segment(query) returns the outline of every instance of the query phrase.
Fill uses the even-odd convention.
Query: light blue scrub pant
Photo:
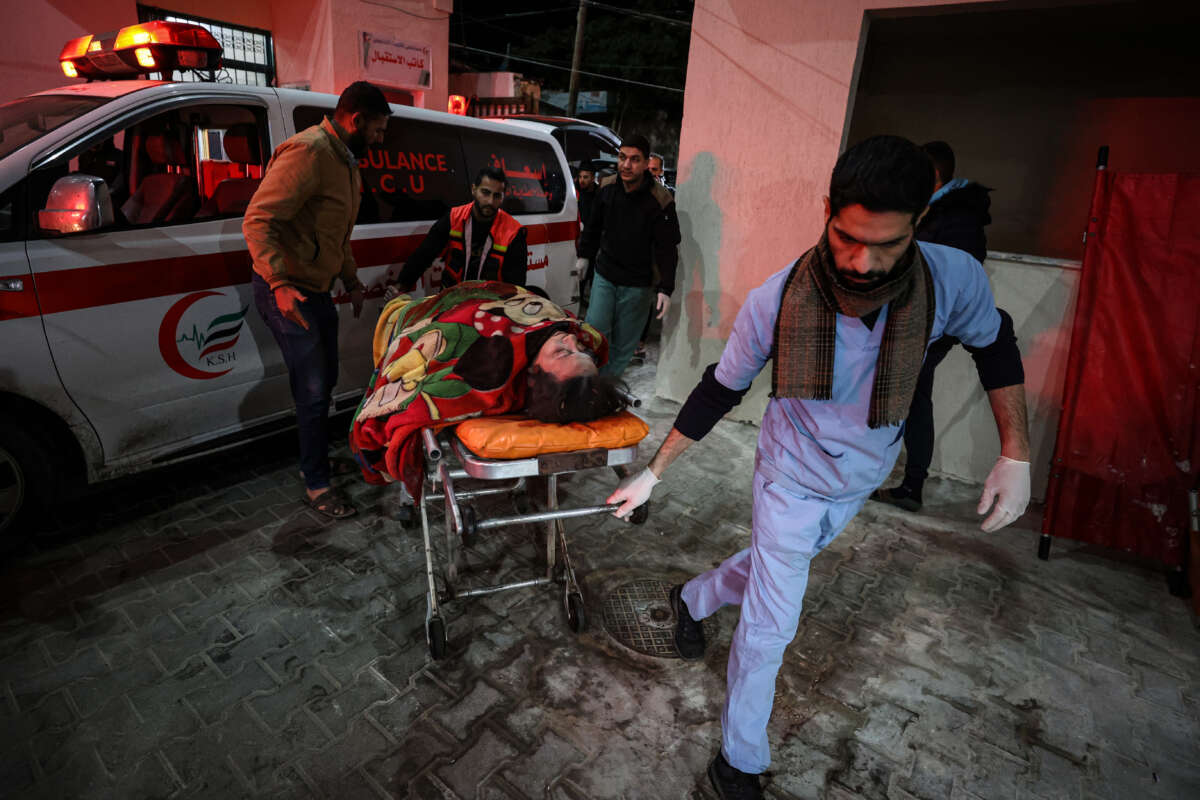
[[[718,567],[687,582],[681,594],[693,618],[703,619],[727,604],[741,604],[740,619],[734,633],[727,668],[727,696],[722,718],[722,750],[728,763],[746,773],[764,773],[770,762],[767,726],[773,704],[776,677],[786,648],[796,635],[811,559],[833,540],[864,505],[866,497],[846,503],[796,495],[756,473],[753,485],[752,545],[727,559]]]

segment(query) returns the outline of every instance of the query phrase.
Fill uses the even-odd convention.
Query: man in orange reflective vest
[[[444,259],[441,285],[443,289],[467,280],[497,280],[519,286],[525,286],[527,267],[527,246],[525,229],[514,217],[501,209],[507,185],[506,177],[500,169],[488,166],[480,169],[471,188],[473,202],[453,208],[439,219],[387,289],[388,297],[412,288],[437,257]]]

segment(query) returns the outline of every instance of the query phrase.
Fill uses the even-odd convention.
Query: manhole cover
[[[623,584],[609,593],[603,602],[603,622],[605,630],[622,645],[646,655],[665,658],[679,658],[672,641],[676,618],[669,602],[671,585],[655,579],[646,579]],[[703,622],[706,640],[712,642],[718,630],[713,615]]]

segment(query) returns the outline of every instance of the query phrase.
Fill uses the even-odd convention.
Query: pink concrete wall
[[[866,10],[891,5],[867,0],[698,0],[694,10],[680,149],[677,203],[683,237],[678,287],[667,323],[655,392],[672,399],[683,400],[707,364],[717,359],[747,292],[809,248],[820,235],[829,176],[843,138]],[[760,387],[736,413],[739,418],[756,419],[766,399]],[[911,7],[948,5],[937,0],[918,0]]]
[[[336,93],[347,84],[363,77],[359,52],[359,35],[363,30],[433,47],[433,86],[417,104],[444,111],[447,97],[449,0],[381,0],[377,3],[358,0],[163,0],[152,4],[173,11],[268,30],[274,37],[278,81],[282,84],[307,84],[315,91]],[[56,59],[66,41],[87,33],[105,33],[137,22],[136,0],[30,0],[8,22],[11,37],[0,55],[0,102],[72,82],[63,75]]]
[[[379,3],[349,2],[342,0],[320,0],[335,5],[331,12],[334,23],[331,37],[333,53],[333,84],[339,88],[363,77],[360,32],[389,36],[397,40],[431,46],[433,62],[432,90],[424,91],[398,87],[414,92],[416,106],[442,111],[446,111],[448,95],[448,54],[449,12],[436,8],[445,4],[427,0],[388,0]],[[314,83],[313,90],[337,91],[331,88],[320,88]]]
[[[5,22],[7,39],[0,53],[0,103],[27,94],[74,82],[64,76],[58,62],[58,56],[67,41],[88,33],[103,33],[137,22],[136,0],[32,0],[21,4],[20,13],[9,13]]]

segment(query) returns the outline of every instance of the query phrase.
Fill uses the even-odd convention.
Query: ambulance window
[[[17,205],[17,201],[24,188],[24,184],[19,184],[0,195],[0,242],[8,242],[24,240],[20,214]]]
[[[297,106],[293,113],[293,120],[296,132],[301,132],[315,125],[319,125],[325,116],[333,117],[334,112],[334,108],[321,108],[309,106]]]
[[[197,177],[201,205],[195,219],[239,217],[243,215],[261,180],[269,153],[264,146],[263,135],[266,129],[265,119],[261,110],[245,107],[220,105],[198,107],[189,111],[189,121],[199,166]]]
[[[43,235],[37,225],[36,211],[44,207],[55,180],[71,173],[103,178],[112,197],[115,229],[182,224],[202,219],[241,215],[261,175],[261,136],[266,127],[263,110],[231,105],[201,105],[174,109],[139,121],[42,168],[31,176],[30,199],[33,235]]]
[[[470,177],[466,173],[456,128],[449,125],[395,117],[390,120],[382,146],[371,148],[362,163],[363,197],[357,224],[435,220],[447,212],[451,206],[468,202]]]
[[[578,168],[580,162],[585,161],[601,162],[594,165],[601,170],[610,167],[615,168],[618,152],[618,148],[611,142],[605,138],[590,131],[574,129],[567,129],[564,133],[565,142],[564,148],[568,161],[572,167]]]
[[[508,179],[508,186],[502,208],[510,213],[519,214],[555,213],[562,210],[566,194],[566,184],[555,149],[549,143],[532,139],[464,128],[461,134],[468,172],[472,175],[483,166],[496,166],[503,169]]]

